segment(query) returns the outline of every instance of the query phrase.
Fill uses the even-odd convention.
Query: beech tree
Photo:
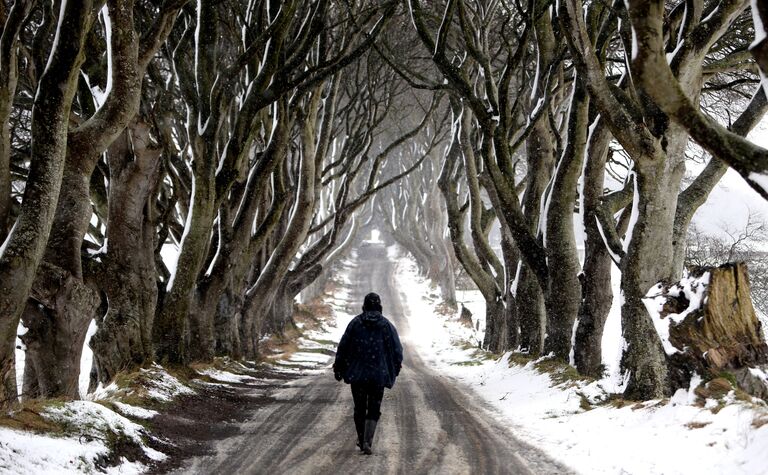
[[[82,2],[63,2],[56,28],[56,41],[52,45],[48,59],[39,81],[32,111],[30,138],[30,168],[18,217],[0,249],[0,339],[0,401],[7,401],[17,396],[14,368],[14,351],[17,325],[33,283],[37,268],[41,261],[51,229],[62,180],[66,155],[67,129],[80,66],[84,59],[83,46],[95,14],[92,1],[86,0]],[[24,7],[18,2],[13,9]],[[9,37],[14,31],[8,30]]]

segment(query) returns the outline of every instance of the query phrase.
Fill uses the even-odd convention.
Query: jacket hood
[[[383,318],[382,312],[375,310],[367,310],[362,313],[360,317],[364,324],[375,324],[381,322]]]

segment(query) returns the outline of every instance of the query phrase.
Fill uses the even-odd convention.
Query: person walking
[[[403,349],[396,329],[392,323],[382,315],[381,298],[375,293],[369,293],[364,297],[363,313],[355,317],[349,324],[339,343],[333,368],[335,380],[350,384],[354,403],[354,421],[358,437],[357,444],[362,452],[369,455],[372,453],[372,443],[378,421],[381,415],[380,408],[385,387],[391,389],[401,369],[403,358]]]

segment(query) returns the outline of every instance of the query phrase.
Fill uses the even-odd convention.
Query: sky
[[[722,234],[722,227],[740,228],[744,226],[750,211],[761,213],[763,219],[768,220],[768,203],[744,181],[738,173],[730,168],[710,195],[704,205],[698,210],[693,219],[694,223],[703,231],[714,234]],[[768,116],[761,121],[748,137],[753,142],[768,149]]]

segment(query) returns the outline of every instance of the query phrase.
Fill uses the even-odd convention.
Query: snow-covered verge
[[[689,390],[680,390],[671,398],[640,403],[625,401],[612,393],[617,387],[614,374],[598,381],[580,379],[573,368],[554,363],[546,357],[534,361],[514,352],[495,357],[478,350],[475,344],[482,336],[459,322],[458,315],[444,315],[437,308],[439,302],[429,283],[419,276],[415,264],[409,258],[399,258],[396,279],[407,307],[410,332],[419,337],[410,339],[422,357],[439,371],[468,385],[488,403],[490,409],[522,439],[548,452],[553,457],[584,474],[768,474],[765,455],[768,451],[768,411],[765,404],[730,388],[699,387],[700,379],[695,380]],[[473,319],[483,318],[484,304],[478,292],[467,292],[458,296],[473,313]],[[612,315],[613,324],[606,326],[608,360],[621,344],[620,326],[615,325],[618,315]],[[610,360],[606,367],[616,366]]]
[[[202,365],[178,372],[171,372],[157,364],[118,376],[115,382],[105,387],[101,386],[80,401],[37,401],[27,402],[0,416],[0,474],[24,474],[51,473],[60,474],[105,473],[136,474],[145,472],[152,464],[163,461],[167,456],[161,451],[175,442],[153,435],[151,420],[164,412],[181,397],[205,396],[204,390],[214,387],[232,388],[250,385],[246,390],[252,391],[260,385],[285,383],[285,373],[298,376],[321,371],[330,364],[331,356],[352,315],[347,313],[349,276],[353,263],[349,260],[342,260],[337,267],[324,295],[302,306],[296,318],[297,329],[291,338],[265,337],[261,344],[269,353],[262,362],[240,362],[227,359],[216,359],[212,365]]]
[[[0,418],[0,473],[119,473],[123,474],[142,473],[153,463],[163,461],[166,455],[150,446],[159,442],[141,422],[155,417],[162,406],[180,396],[194,394],[194,390],[157,364],[119,377],[117,381],[88,394],[86,400],[72,401],[29,401],[11,409]]]
[[[26,404],[5,414],[0,424],[0,473],[28,474],[37,473],[142,473],[151,463],[164,460],[166,455],[150,447],[151,434],[140,424],[132,421],[129,417],[139,419],[155,416],[148,410],[124,404],[96,401],[78,401]],[[128,417],[122,415],[111,408],[124,412]]]

